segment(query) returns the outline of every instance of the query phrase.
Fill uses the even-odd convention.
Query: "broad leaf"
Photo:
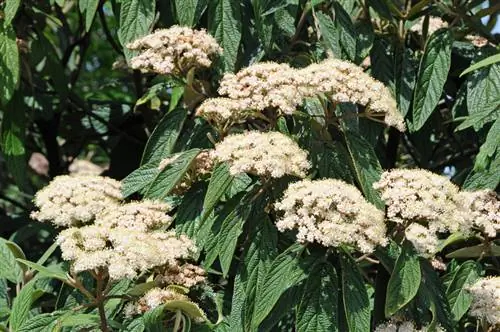
[[[340,35],[340,44],[345,53],[346,53],[349,60],[354,61],[356,56],[356,32],[354,26],[348,13],[344,9],[338,2],[334,2],[335,16],[335,23]]]
[[[21,3],[21,0],[6,0],[5,2],[4,15],[4,27],[8,27],[9,26],[16,15]]]
[[[172,154],[176,142],[182,129],[185,120],[188,112],[182,108],[177,108],[171,112],[167,113],[158,124],[149,138],[143,153],[141,164],[150,163],[155,163],[159,164],[161,160]]]
[[[337,28],[335,24],[331,18],[322,12],[318,11],[319,12],[315,12],[315,17],[323,43],[327,49],[331,50],[336,57],[340,58],[342,54],[340,42],[340,36]]]
[[[19,264],[17,263],[16,258],[21,257],[14,248],[9,245],[13,243],[2,238],[0,238],[0,278],[4,278],[14,283],[20,283],[23,279],[23,271]]]
[[[148,163],[141,166],[126,177],[122,181],[122,185],[121,189],[124,197],[127,197],[136,192],[142,191],[144,188],[148,187],[151,183],[157,176],[160,172],[158,167],[158,163]]]
[[[80,10],[84,15],[85,13],[85,29],[88,33],[90,30],[99,5],[100,0],[80,0],[79,2]]]
[[[354,260],[346,254],[341,254],[342,280],[342,291],[344,310],[346,317],[348,327],[350,332],[370,332],[370,303],[366,287],[362,276]]]
[[[469,67],[460,74],[460,76],[462,76],[471,72],[487,66],[489,66],[498,62],[500,62],[500,52],[496,54],[492,55],[482,60],[475,63]]]
[[[208,216],[224,194],[229,189],[232,182],[234,178],[230,173],[228,164],[223,163],[217,165],[213,171],[211,176],[210,181],[203,205],[203,215],[202,219],[204,219]]]
[[[12,309],[9,321],[9,326],[12,331],[16,331],[20,330],[23,324],[28,321],[29,316],[29,312],[34,302],[45,293],[36,287],[37,278],[33,279],[24,286],[15,298],[12,305]]]
[[[446,293],[454,320],[458,322],[467,311],[472,303],[472,295],[465,290],[478,279],[481,271],[481,266],[476,262],[472,261],[468,261],[463,263],[455,274],[446,292]]]
[[[18,85],[20,76],[20,70],[19,53],[16,41],[16,36],[13,29],[10,25],[5,26],[0,23],[0,106],[5,106],[12,97]]]
[[[54,325],[56,325],[57,321],[65,312],[57,311],[56,312],[40,314],[32,317],[25,322],[17,332],[44,332],[53,331]]]
[[[59,266],[55,265],[49,267],[45,267],[39,264],[25,260],[26,259],[17,259],[17,261],[27,266],[36,271],[38,271],[41,276],[50,278],[54,278],[62,281],[65,282],[69,281],[67,272],[63,271]]]
[[[331,332],[338,331],[338,321],[339,317],[338,310],[338,304],[337,275],[335,270],[331,264],[327,263],[317,265],[311,272],[311,276],[307,279],[301,301],[297,309],[296,320],[297,332]]]
[[[223,53],[224,71],[234,71],[241,39],[242,33],[241,15],[240,2],[229,0],[220,0],[218,1],[212,1],[210,5],[210,12],[209,31],[216,39],[219,44],[223,49]]]
[[[453,40],[449,29],[442,29],[432,34],[425,47],[424,54],[420,63],[413,103],[412,124],[411,129],[416,132],[422,127],[434,111],[442,95],[444,84],[447,78],[451,63],[451,49]]]
[[[477,171],[485,170],[489,165],[490,162],[498,150],[498,148],[500,145],[500,118],[498,118],[491,127],[487,135],[485,142],[481,145],[480,150],[476,157],[474,166],[474,170]]]
[[[185,26],[194,27],[197,23],[207,6],[209,0],[175,0],[175,5],[177,20],[180,25]]]
[[[143,36],[148,33],[155,17],[155,1],[145,0],[128,0],[121,2],[120,11],[118,35],[120,43],[124,48],[124,52],[128,61],[133,54],[133,53],[126,48],[126,45],[138,38]]]
[[[402,251],[397,260],[388,283],[386,297],[385,311],[386,317],[390,317],[397,312],[412,300],[418,292],[421,280],[421,274],[419,260],[411,245],[407,240],[403,245]]]

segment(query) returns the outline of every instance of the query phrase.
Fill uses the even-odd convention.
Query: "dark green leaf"
[[[16,15],[21,3],[21,0],[6,0],[5,2],[4,15],[4,27],[8,27],[9,26]]]
[[[197,23],[207,6],[209,0],[175,0],[175,5],[177,18],[179,25],[185,26],[194,27]]]
[[[500,118],[498,118],[491,127],[487,135],[485,142],[481,145],[480,150],[476,157],[474,166],[474,170],[477,171],[485,170],[488,167],[491,160],[497,151],[500,144]]]
[[[229,171],[229,167],[225,162],[216,166],[211,175],[210,181],[203,205],[203,215],[202,220],[209,216],[211,212],[222,196],[229,188],[234,178]]]
[[[463,189],[473,190],[482,189],[486,189],[488,188],[494,190],[497,188],[500,183],[500,152],[497,151],[493,157],[489,165],[485,170],[481,170],[477,171],[473,170],[468,176],[465,181],[463,185]]]
[[[133,54],[126,47],[127,44],[148,33],[155,17],[155,1],[145,0],[128,0],[121,2],[120,11],[118,35],[121,44],[124,48],[124,52],[128,60]]]
[[[5,26],[0,23],[0,106],[5,106],[12,97],[18,85],[20,74],[20,69],[19,54],[16,40],[16,36],[13,29],[10,25]]]
[[[164,332],[163,317],[164,317],[165,305],[161,305],[159,306],[146,312],[142,318],[143,318],[144,327],[144,331],[149,332]]]
[[[28,321],[29,316],[29,312],[34,302],[45,293],[36,287],[37,279],[33,279],[24,286],[13,301],[12,309],[9,321],[9,326],[12,331],[16,331],[20,330],[23,324]]]
[[[192,149],[181,153],[175,161],[173,161],[158,173],[145,193],[145,198],[158,199],[164,199],[176,185],[181,181],[195,157],[199,154],[200,150],[198,149]]]
[[[0,238],[0,278],[4,278],[14,283],[20,283],[23,279],[23,271],[19,265],[16,260],[18,257],[11,246],[9,246],[10,241]]]
[[[311,276],[307,279],[301,301],[297,309],[297,317],[296,321],[297,331],[302,332],[331,332],[338,331],[338,292],[337,285],[338,281],[336,272],[332,265],[326,263],[316,266],[311,272]]]
[[[500,53],[496,54],[495,54],[475,63],[469,67],[460,74],[460,76],[462,76],[471,72],[487,66],[489,66],[495,63],[500,62]]]
[[[417,132],[426,122],[436,108],[441,97],[443,90],[444,84],[447,78],[451,63],[451,49],[453,41],[451,33],[448,29],[442,29],[432,34],[425,47],[424,54],[420,63],[418,77],[413,102],[412,125],[410,129]]]
[[[183,125],[187,115],[187,111],[181,107],[166,114],[161,120],[155,128],[148,141],[144,150],[141,162],[142,166],[146,163],[155,163],[158,165],[161,160],[172,154],[176,142],[183,127]]]
[[[475,282],[480,277],[481,267],[477,262],[469,261],[463,263],[454,275],[454,277],[446,291],[446,295],[448,299],[453,317],[457,323],[467,311],[472,303],[472,295],[465,289]]]
[[[419,260],[410,243],[406,241],[403,245],[402,251],[397,260],[388,283],[386,297],[385,311],[386,317],[390,317],[397,312],[412,300],[416,295],[420,285],[421,279],[421,274]]]
[[[219,44],[223,49],[224,71],[234,71],[241,39],[242,33],[241,15],[240,2],[229,0],[221,0],[211,2],[210,7],[210,12],[209,31],[216,39]]]
[[[335,23],[340,35],[340,44],[345,53],[346,53],[349,60],[354,61],[356,56],[356,32],[354,26],[348,13],[344,9],[338,2],[334,2],[335,16]]]
[[[28,261],[24,259],[17,259],[17,261],[29,267],[34,270],[39,272],[40,275],[45,277],[58,279],[64,282],[68,281],[68,274],[58,266],[54,265],[55,266],[45,267],[36,263]]]
[[[87,32],[90,31],[93,21],[99,5],[99,0],[83,0],[79,1],[80,11],[85,14],[85,29]]]
[[[373,187],[373,183],[379,180],[382,169],[372,146],[362,137],[359,134],[349,130],[344,131],[347,147],[351,157],[353,166],[353,170],[365,196],[369,201],[380,209],[384,208],[384,203],[382,202],[378,193]]]
[[[317,21],[317,25],[319,29],[321,35],[321,39],[326,48],[332,51],[335,57],[341,58],[342,53],[341,49],[340,40],[340,34],[332,19],[329,16],[319,11],[315,13],[315,18]]]
[[[353,259],[346,254],[341,254],[342,278],[342,291],[344,310],[349,328],[349,332],[370,332],[370,303],[366,287],[359,269]]]
[[[158,168],[158,163],[148,163],[141,166],[126,177],[122,181],[122,186],[121,190],[124,197],[127,197],[136,192],[142,191],[144,188],[148,187],[151,183],[158,175],[160,171]]]

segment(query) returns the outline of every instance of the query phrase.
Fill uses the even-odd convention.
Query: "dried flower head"
[[[159,279],[160,282],[165,285],[169,285],[173,284],[183,286],[189,288],[202,283],[206,282],[206,274],[205,270],[198,266],[188,263],[181,265],[168,265],[162,276]]]
[[[448,27],[448,23],[442,20],[441,18],[437,17],[431,17],[433,16],[429,17],[428,30],[427,35],[429,36],[439,29]],[[423,35],[423,32],[425,17],[421,17],[410,29],[410,31],[414,32],[421,36]]]
[[[366,113],[371,117],[383,116],[386,124],[394,127],[401,131],[405,130],[404,118],[398,110],[396,102],[388,88],[364,72],[362,68],[349,62],[336,59],[328,59],[320,63],[314,64],[297,71],[296,76],[300,86],[302,95],[307,96],[314,96],[320,94],[324,94],[332,101],[338,103],[354,103],[366,107]]]
[[[34,204],[39,210],[32,213],[31,217],[39,221],[48,221],[57,226],[61,226],[65,227],[76,226],[94,221],[95,217],[105,209],[117,206],[122,198],[121,191],[121,183],[110,178],[97,176],[70,176],[64,175],[57,177],[45,187],[36,193],[34,200]]]
[[[130,49],[139,51],[140,54],[132,58],[130,62],[131,67],[135,69],[140,69],[146,72],[150,72],[168,75],[184,75],[192,68],[206,68],[210,67],[213,59],[223,52],[217,41],[204,30],[194,30],[187,27],[175,26],[169,27],[171,28],[158,30],[151,34],[138,39],[126,46]]]
[[[490,277],[488,278],[482,278],[467,289],[472,295],[473,299],[469,314],[475,317],[486,319],[492,325],[500,325],[500,277]]]
[[[299,242],[317,242],[326,247],[335,247],[345,244],[354,246],[363,253],[372,253],[377,245],[386,245],[387,241],[384,214],[371,204],[367,202],[357,188],[339,180],[330,179],[322,180],[304,180],[291,184],[285,192],[282,200],[275,204],[275,208],[283,212],[283,216],[276,222],[279,231],[298,229],[297,238]]]
[[[197,108],[196,115],[202,117],[220,128],[229,127],[234,124],[243,123],[248,118],[252,116],[253,112],[251,109],[250,105],[245,99],[239,100],[240,99],[220,98],[210,98],[206,100]]]
[[[412,223],[406,228],[405,233],[406,239],[412,243],[417,252],[423,256],[431,257],[438,252],[439,241],[437,236],[435,232],[428,229],[428,228],[417,223]]]
[[[264,62],[255,64],[241,70],[235,74],[229,73],[225,74],[220,83],[219,93],[232,99],[239,101],[245,108],[258,111],[262,111],[267,108],[275,108],[280,112],[286,114],[292,114],[298,106],[302,105],[303,97],[299,90],[296,79],[297,72],[286,64],[281,64],[270,62]]]
[[[121,205],[114,208],[104,210],[95,221],[95,225],[110,228],[115,228],[120,227],[128,229],[131,231],[146,231],[156,229],[163,226],[168,227],[172,221],[172,217],[168,216],[166,213],[170,212],[172,208],[169,204],[158,201],[144,200],[142,201],[132,202]]]
[[[489,43],[488,39],[478,35],[467,35],[466,34],[465,39],[469,41],[475,46],[479,48],[481,48],[487,46]]]
[[[175,265],[178,259],[188,259],[196,249],[192,241],[184,236],[177,236],[172,232],[145,232],[123,228],[110,228],[103,226],[91,225],[78,228],[70,228],[62,231],[58,236],[57,241],[62,251],[62,258],[72,262],[72,269],[75,273],[100,268],[107,268],[110,278],[116,280],[135,277],[140,273],[153,268],[170,264]]]
[[[241,134],[230,135],[215,146],[214,157],[219,161],[229,163],[231,174],[248,173],[268,178],[278,178],[287,174],[302,177],[306,177],[306,172],[310,167],[307,157],[307,152],[301,149],[296,142],[287,136],[278,132],[270,132],[264,133],[255,131],[252,131]]]
[[[458,195],[459,206],[464,210],[464,214],[476,228],[480,229],[485,235],[491,238],[495,238],[498,231],[500,231],[500,202],[497,193],[491,190],[482,190],[473,192],[461,191]]]
[[[387,217],[392,221],[398,223],[403,223],[420,222],[428,225],[429,229],[434,232],[453,232],[460,231],[467,232],[471,225],[467,221],[462,214],[457,213],[458,208],[456,198],[458,191],[458,187],[453,184],[447,178],[422,169],[396,169],[384,172],[378,182],[374,183],[373,187],[381,193],[381,197],[387,207]]]

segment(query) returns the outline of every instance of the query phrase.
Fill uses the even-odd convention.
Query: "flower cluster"
[[[131,317],[138,314],[142,314],[159,306],[170,302],[177,301],[181,301],[190,302],[194,305],[187,296],[178,292],[174,290],[155,287],[151,289],[140,298],[137,302],[133,303],[128,303],[124,310],[126,316]]]
[[[376,327],[375,332],[426,332],[431,331],[426,327],[421,328],[423,329],[418,329],[412,321],[401,321],[399,322],[393,319],[385,323],[381,324]],[[440,326],[435,327],[437,328],[432,329],[433,332],[445,332]]]
[[[167,75],[184,75],[192,68],[209,68],[214,57],[222,53],[222,50],[213,37],[207,34],[205,30],[194,30],[187,27],[175,26],[169,27],[171,28],[158,30],[151,34],[138,39],[126,46],[130,49],[139,51],[141,53],[131,59],[130,64],[133,69],[140,69],[146,72],[152,72]]]
[[[199,153],[194,159],[189,168],[186,172],[184,176],[177,185],[170,191],[174,194],[180,195],[186,192],[192,185],[194,183],[201,180],[209,174],[210,174],[214,166],[214,158],[211,150],[204,150]],[[159,170],[163,170],[177,160],[180,154],[175,154],[164,159],[160,161],[158,168]]]
[[[293,175],[302,178],[306,176],[306,171],[310,168],[310,164],[307,159],[307,152],[301,149],[296,142],[287,136],[278,132],[270,132],[264,133],[255,131],[252,131],[241,134],[235,134],[227,137],[215,146],[214,157],[221,162],[229,162],[231,174],[248,173],[268,178],[279,178],[285,175]]]
[[[70,175],[92,175],[96,176],[101,174],[105,169],[105,168],[95,164],[90,161],[82,159],[75,159],[69,166],[68,168]]]
[[[219,93],[222,95],[227,95],[230,99],[237,100],[248,109],[261,111],[267,108],[275,108],[280,112],[286,114],[292,114],[298,106],[300,106],[304,97],[299,91],[299,85],[296,79],[297,75],[296,71],[286,64],[281,64],[269,62],[255,64],[243,69],[236,74],[229,73],[225,74],[220,83]]]
[[[39,210],[32,213],[31,218],[41,221],[49,221],[55,225],[64,227],[77,226],[93,222],[98,214],[105,209],[117,206],[122,198],[120,182],[109,178],[96,176],[70,176],[65,175],[57,177],[48,185],[36,193],[34,200],[34,204]]]
[[[291,184],[285,192],[282,200],[274,205],[276,209],[283,212],[283,216],[277,221],[278,230],[282,231],[295,229],[298,231],[297,238],[299,242],[317,242],[326,247],[337,247],[344,244],[354,246],[363,253],[372,253],[377,245],[386,245],[387,241],[384,214],[371,204],[367,202],[357,188],[339,180],[332,179],[314,180],[304,180]]]
[[[259,112],[269,108],[284,114],[292,114],[305,98],[324,95],[336,103],[355,103],[366,107],[366,112],[369,117],[384,117],[385,123],[396,128],[401,131],[405,130],[404,119],[397,109],[396,103],[389,90],[383,84],[364,73],[362,68],[348,62],[336,59],[328,59],[320,63],[313,64],[301,69],[295,69],[286,64],[268,62],[255,64],[243,69],[235,74],[229,73],[224,76],[220,83],[219,93],[228,98],[219,98],[209,99],[200,105],[197,114],[220,126],[225,126],[240,123]]]
[[[403,224],[406,228],[406,238],[413,243],[418,252],[427,256],[431,256],[437,252],[439,245],[438,234],[447,232],[451,233],[458,232],[468,235],[474,230],[478,230],[488,237],[495,237],[500,228],[500,204],[497,194],[490,190],[484,190],[471,192],[461,191],[447,178],[425,170],[417,169],[397,169],[390,171],[384,172],[378,182],[374,183],[374,188],[378,190],[387,207],[387,218],[391,221]]]
[[[472,285],[468,289],[473,298],[472,304],[470,310],[470,315],[487,320],[491,324],[500,326],[500,277],[492,277],[488,278],[482,278]]]
[[[387,125],[395,127],[400,131],[405,131],[405,126],[403,117],[397,109],[397,105],[389,89],[380,82],[363,72],[362,68],[351,63],[336,59],[328,59],[320,63],[313,64],[298,71],[296,75],[303,95],[310,97],[320,94],[324,94],[331,100],[337,103],[344,103],[348,102],[358,104],[366,107],[366,113],[370,116],[375,117],[381,115]]]
[[[198,266],[188,263],[181,265],[168,265],[162,276],[160,276],[159,280],[162,284],[169,285],[173,284],[182,286],[190,288],[198,284],[204,283],[206,280],[206,273],[203,269]]]

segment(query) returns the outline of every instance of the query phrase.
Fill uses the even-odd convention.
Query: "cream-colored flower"
[[[422,255],[431,257],[438,252],[439,241],[437,236],[435,232],[428,229],[428,228],[417,223],[412,223],[406,228],[405,233],[406,239],[412,243],[418,253]]]
[[[488,39],[478,35],[467,35],[466,34],[465,39],[469,41],[475,46],[481,48],[487,46],[489,43]]]
[[[377,245],[386,245],[387,241],[384,214],[371,204],[367,202],[357,188],[339,180],[331,179],[322,180],[304,180],[291,184],[285,192],[282,200],[274,205],[276,209],[283,212],[283,216],[276,223],[278,231],[297,229],[297,238],[298,242],[317,242],[326,247],[337,247],[344,244],[353,246],[362,252],[367,253],[373,252]]]
[[[130,49],[139,51],[141,53],[131,59],[130,64],[132,68],[144,71],[168,75],[185,75],[191,68],[206,68],[210,67],[214,58],[223,52],[217,41],[204,30],[194,30],[188,27],[172,26],[171,28],[158,30],[151,34],[138,39],[126,46]]]
[[[429,18],[428,31],[427,35],[429,36],[439,29],[448,27],[448,23],[444,21],[440,18],[431,16]],[[410,29],[410,31],[417,33],[419,35],[423,35],[423,26],[425,18],[426,17],[421,17]]]
[[[68,170],[69,170],[70,175],[92,175],[97,176],[101,174],[105,169],[105,168],[95,164],[90,161],[82,159],[75,159],[69,166]]]
[[[461,208],[464,210],[463,214],[467,216],[471,224],[478,228],[487,236],[494,239],[500,230],[500,202],[496,193],[491,190],[470,191],[460,191],[457,199]]]
[[[206,282],[206,274],[205,270],[198,266],[191,264],[187,263],[182,265],[169,264],[161,277],[160,276],[160,281],[162,284],[169,285],[173,284],[183,286],[189,288],[202,283]]]
[[[416,222],[427,224],[430,231],[437,232],[453,232],[460,231],[467,233],[472,225],[466,219],[463,214],[457,212],[459,208],[456,200],[459,188],[452,183],[447,178],[422,169],[395,169],[393,170],[384,172],[378,182],[374,183],[373,187],[381,193],[381,197],[387,207],[387,216],[392,222],[410,224],[408,223]]]
[[[316,64],[312,64],[300,70],[295,73],[302,95],[310,97],[320,94],[324,94],[331,100],[337,103],[353,103],[367,107],[365,112],[372,117],[384,116],[384,121],[387,125],[392,126],[401,131],[405,130],[404,118],[397,108],[397,104],[390,91],[387,87],[364,72],[362,68],[346,61],[331,58]]]
[[[301,149],[296,142],[287,136],[278,132],[270,132],[264,133],[255,131],[252,131],[241,134],[230,135],[215,146],[214,157],[219,161],[229,163],[231,174],[246,173],[252,174],[268,178],[279,178],[285,175],[292,175],[300,177],[305,177],[310,165],[307,159],[307,152]]]
[[[107,177],[93,176],[70,176],[64,175],[57,177],[45,187],[36,193],[34,200],[34,204],[39,210],[32,213],[31,217],[39,221],[50,222],[57,226],[67,227],[90,223],[95,219],[96,215],[100,213],[105,209],[117,206],[122,198],[120,182]]]
[[[427,327],[423,327],[422,329],[418,329],[413,322],[409,321],[398,321],[392,318],[390,321],[381,324],[376,327],[375,332],[431,332]],[[432,332],[443,332],[445,331],[439,326],[434,329],[432,329]]]
[[[191,302],[187,296],[173,290],[155,287],[151,289],[142,296],[137,302],[133,303],[128,303],[124,311],[126,316],[129,317],[136,315],[145,313],[145,312],[153,309],[163,304],[173,301],[187,301]]]
[[[130,230],[131,231],[146,231],[156,229],[160,227],[168,227],[172,222],[172,217],[168,216],[166,213],[170,212],[172,208],[169,204],[158,201],[144,200],[142,201],[132,202],[124,204],[112,209],[107,209],[101,213],[95,221],[95,225],[110,228],[122,227]]]
[[[202,117],[208,121],[215,124],[220,128],[228,127],[235,124],[242,123],[248,118],[252,116],[253,112],[250,106],[246,99],[214,98],[209,98],[202,103],[196,110],[196,115]]]
[[[469,314],[472,316],[485,319],[491,324],[500,326],[500,277],[491,277],[487,278],[482,278],[467,289],[472,295],[473,299]]]
[[[303,97],[299,90],[296,78],[297,72],[288,65],[269,62],[264,62],[255,64],[241,70],[237,74],[229,73],[225,74],[220,83],[219,93],[239,102],[245,108],[252,110],[261,111],[267,108],[275,108],[280,112],[286,114],[292,114],[302,103]]]

